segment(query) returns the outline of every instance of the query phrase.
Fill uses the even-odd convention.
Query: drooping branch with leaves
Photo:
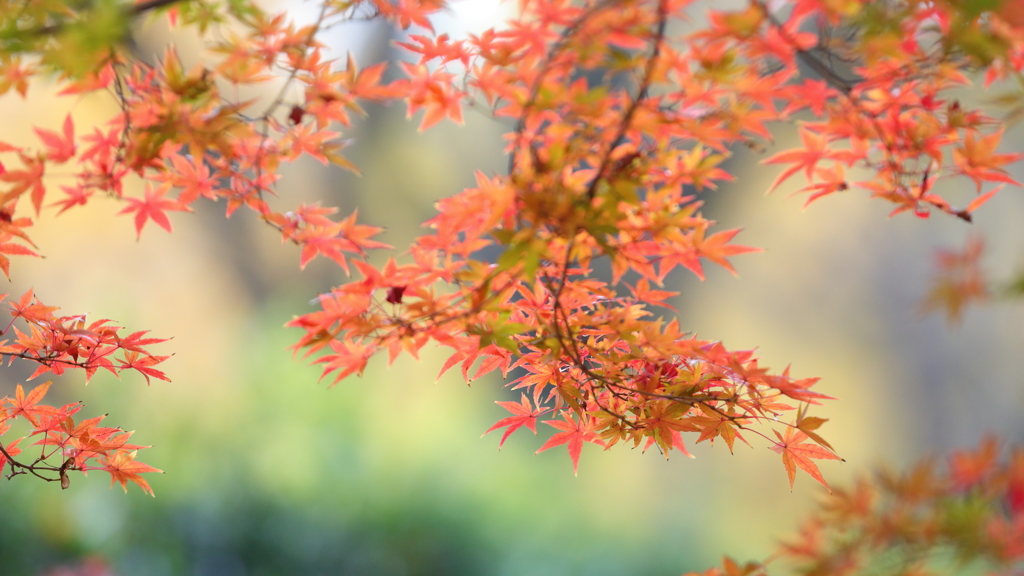
[[[731,258],[757,249],[732,243],[739,230],[719,230],[701,211],[701,194],[734,177],[721,167],[735,147],[765,148],[777,123],[797,123],[801,145],[763,159],[784,167],[775,184],[803,175],[808,203],[835,193],[864,192],[923,218],[935,212],[965,221],[1005,184],[1017,184],[1004,169],[1023,155],[997,152],[1004,123],[950,96],[982,74],[986,86],[1022,78],[1024,36],[1009,3],[815,1],[751,2],[738,10],[711,10],[691,0],[519,0],[519,16],[506,25],[458,40],[434,32],[430,18],[447,8],[444,0],[327,0],[312,23],[301,26],[246,1],[59,3],[30,0],[0,5],[0,89],[26,95],[34,78],[53,79],[68,98],[112,97],[120,110],[107,124],[82,128],[69,114],[60,130],[37,127],[38,143],[0,142],[0,266],[9,274],[12,257],[38,254],[29,234],[34,218],[99,201],[120,202],[140,235],[150,221],[171,232],[170,212],[189,212],[197,202],[224,202],[227,217],[244,207],[301,250],[300,268],[320,255],[336,262],[353,279],[318,297],[316,309],[288,323],[302,332],[294,349],[314,358],[332,383],[361,373],[371,358],[385,352],[390,360],[433,343],[452,349],[441,373],[458,365],[467,381],[498,370],[522,399],[500,403],[512,413],[491,429],[534,429],[541,418],[557,431],[539,450],[566,444],[575,470],[584,443],[685,450],[683,433],[696,434],[696,441],[760,441],[780,454],[792,485],[798,467],[825,485],[814,459],[838,459],[808,408],[830,398],[812,390],[816,380],[762,367],[753,352],[732,350],[719,341],[697,339],[654,306],[671,309],[663,282],[678,267],[703,278],[703,259],[732,271]],[[507,136],[508,172],[477,175],[477,185],[441,200],[423,235],[380,267],[370,263],[369,252],[391,248],[373,239],[380,229],[329,207],[292,204],[278,168],[306,156],[356,172],[342,153],[353,116],[365,114],[365,103],[404,102],[423,130],[447,119],[460,124],[467,105],[514,124]],[[32,341],[52,343],[6,353],[57,373],[65,366],[135,369],[150,377],[161,358],[111,336],[108,328],[56,319]],[[329,28],[367,19],[383,19],[406,33],[401,61],[358,65],[352,56],[327,61],[319,33]],[[135,21],[159,14],[206,42],[202,63],[184,63],[173,45],[152,63],[135,55],[129,37]],[[958,207],[935,190],[936,182],[960,178],[972,183],[977,196]],[[56,445],[71,459],[85,453],[66,429]],[[25,415],[21,396],[5,400],[2,421]],[[265,85],[269,97],[244,101],[231,95]],[[12,472],[34,469],[13,459],[15,442],[4,443]],[[64,423],[71,410],[55,409],[47,417]],[[595,262],[611,267],[610,278],[594,273]],[[87,468],[78,460],[48,472]],[[47,438],[42,421],[31,420],[34,432]],[[128,192],[137,182],[146,182],[141,196]],[[104,359],[122,352],[119,368]]]

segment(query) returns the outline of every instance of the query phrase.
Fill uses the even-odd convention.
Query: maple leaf
[[[536,434],[536,427],[537,417],[545,411],[534,408],[525,394],[522,394],[521,402],[507,401],[496,401],[496,403],[515,415],[501,420],[496,423],[485,432],[482,436],[503,427],[507,427],[499,443],[499,451],[507,438],[516,430],[525,425],[529,429]]]
[[[410,35],[409,38],[419,44],[419,46],[405,42],[396,42],[396,44],[421,55],[419,64],[423,64],[434,59],[440,59],[442,65],[454,60],[460,60],[464,66],[468,66],[471,54],[465,46],[465,40],[450,41],[448,33],[443,33],[435,38],[419,35]]]
[[[11,315],[17,318],[21,318],[30,323],[39,323],[48,321],[52,319],[52,313],[60,308],[53,306],[46,306],[34,298],[34,290],[28,289],[15,304],[13,301],[10,305],[11,309]]]
[[[58,163],[62,163],[74,157],[75,153],[74,132],[74,126],[70,115],[68,115],[63,126],[63,134],[59,134],[54,131],[37,128],[34,129],[36,133],[43,143],[47,148],[46,158],[51,161]]]
[[[765,377],[765,383],[772,388],[777,389],[785,395],[796,400],[805,402],[809,404],[820,404],[820,400],[833,400],[836,398],[817,392],[809,390],[821,379],[817,378],[793,379],[790,375],[790,368],[788,365],[781,375]]]
[[[697,443],[707,440],[713,442],[716,437],[721,437],[726,443],[729,450],[733,452],[735,440],[738,439],[749,444],[737,428],[731,415],[722,413],[700,403],[699,408],[707,415],[690,417],[687,421],[701,427],[701,432],[698,438]]]
[[[188,211],[178,201],[164,197],[169,190],[169,186],[163,185],[154,188],[147,184],[144,199],[132,198],[124,198],[130,204],[117,214],[135,213],[134,221],[137,234],[137,238],[141,238],[141,232],[147,221],[151,219],[168,232],[173,231],[166,211]]]
[[[823,80],[805,79],[802,84],[789,87],[792,95],[783,114],[790,114],[804,108],[810,108],[813,114],[818,117],[822,116],[829,101],[840,93]]]
[[[31,199],[37,215],[40,213],[46,190],[42,181],[45,170],[45,160],[40,157],[36,158],[20,155],[24,169],[7,171],[7,170],[0,171],[0,180],[15,184],[12,188],[0,196],[0,204],[5,204],[9,201],[16,199],[26,191],[31,190]]]
[[[401,91],[395,89],[395,85],[381,85],[380,81],[388,65],[386,61],[363,68],[358,71],[349,88],[350,93],[355,97],[376,101],[383,101],[401,96]],[[349,59],[349,70],[355,70],[355,60]]]
[[[994,471],[999,450],[998,443],[995,438],[988,436],[983,438],[978,448],[973,451],[956,451],[949,458],[949,469],[951,480],[958,489],[967,490],[980,483]]]
[[[639,301],[667,308],[673,310],[677,309],[673,306],[665,302],[666,299],[679,295],[681,293],[672,291],[655,290],[650,288],[650,283],[647,278],[641,278],[635,285],[629,287],[635,298]]]
[[[94,190],[79,185],[71,186],[63,186],[62,184],[61,188],[67,196],[63,199],[57,201],[51,204],[51,206],[61,206],[60,210],[56,213],[59,215],[76,205],[86,205]]]
[[[128,351],[133,351],[143,353],[145,352],[142,347],[165,342],[170,339],[152,338],[142,338],[150,331],[137,331],[127,336],[117,339],[117,345],[122,349]]]
[[[574,475],[578,475],[578,463],[583,443],[590,442],[604,446],[603,442],[597,438],[597,434],[591,430],[589,425],[584,423],[583,417],[575,418],[569,413],[562,413],[563,420],[549,420],[544,423],[562,431],[555,434],[536,452],[538,454],[551,448],[566,444],[570,456],[573,463]]]
[[[424,65],[415,65],[402,61],[401,66],[410,77],[407,83],[408,87],[407,106],[407,118],[411,118],[421,108],[426,110],[418,130],[423,131],[447,117],[461,126],[463,122],[461,107],[462,93],[453,86],[452,81],[455,76],[442,70],[431,71]]]
[[[969,237],[966,245],[962,251],[940,250],[935,253],[938,271],[931,282],[932,286],[921,305],[924,312],[940,309],[944,311],[948,321],[955,324],[959,322],[964,310],[968,305],[986,301],[990,298],[986,276],[981,267],[980,262],[984,249],[984,243],[980,237]]]
[[[779,163],[792,164],[781,173],[770,186],[768,190],[770,192],[777,188],[780,184],[797,172],[803,169],[807,180],[811,179],[816,165],[822,160],[832,157],[832,153],[828,148],[829,140],[826,135],[817,134],[807,129],[801,129],[800,134],[804,147],[783,151],[763,160],[761,164],[774,164]]]
[[[0,57],[0,96],[14,87],[23,99],[26,95],[28,87],[28,82],[37,71],[34,66],[23,66],[20,58],[6,54]]]
[[[804,417],[802,411],[796,425],[799,430],[807,435],[811,440],[828,449],[834,451],[831,445],[823,438],[815,432],[821,425],[829,420],[818,417]]]
[[[215,189],[216,181],[213,177],[209,168],[205,165],[203,157],[193,158],[191,162],[180,155],[171,156],[171,162],[176,173],[170,177],[170,183],[175,186],[183,188],[179,194],[176,201],[179,206],[187,206],[201,196],[213,200],[217,200],[217,194]],[[168,223],[166,230],[170,231]]]
[[[444,0],[394,0],[372,0],[376,6],[385,17],[397,21],[403,30],[415,24],[434,32],[433,26],[428,18],[428,15],[441,9],[444,5]]]
[[[703,234],[695,235],[693,242],[695,250],[703,257],[723,267],[735,275],[736,272],[727,258],[733,256],[746,253],[754,253],[763,251],[759,248],[731,244],[727,243],[739,233],[740,228],[717,232],[703,239]]]
[[[331,385],[332,387],[353,372],[360,377],[370,358],[376,350],[373,346],[360,342],[349,340],[343,342],[336,340],[330,340],[330,347],[336,354],[321,356],[314,363],[323,363],[325,366],[321,375],[321,380],[328,374],[332,372],[338,372]]]
[[[165,381],[171,380],[161,371],[151,367],[162,362],[169,358],[169,356],[155,356],[147,355],[134,351],[125,351],[123,360],[118,360],[122,364],[116,369],[119,372],[130,369],[136,370],[144,376],[148,386],[150,383],[150,376]]]
[[[99,69],[90,71],[80,78],[70,80],[62,90],[57,93],[60,95],[69,95],[85,93],[105,88],[115,79],[116,75],[113,64],[109,63]]]
[[[963,211],[965,214],[970,215],[986,203],[997,193],[1003,189],[1004,184],[1001,184],[988,192],[981,194],[972,200]],[[971,221],[968,216],[968,221]]]
[[[832,452],[825,448],[804,442],[809,438],[807,434],[792,427],[788,427],[784,436],[774,431],[779,441],[770,448],[775,452],[782,455],[783,463],[787,472],[791,488],[792,489],[795,479],[797,465],[831,492],[831,489],[820,473],[816,465],[811,459],[818,459],[843,460]]]
[[[108,160],[121,144],[121,135],[117,129],[113,128],[104,133],[99,130],[99,128],[94,128],[94,133],[83,136],[82,139],[92,144],[79,156],[80,161],[84,162],[95,158],[97,162],[102,162]]]
[[[335,223],[326,218],[305,221],[316,223],[304,227],[294,236],[294,240],[302,246],[300,257],[300,269],[304,269],[307,264],[318,255],[323,255],[337,262],[348,273],[348,264],[343,252],[362,254],[368,249],[389,247],[388,245],[369,239],[380,232],[381,228],[357,223],[358,211],[354,212],[340,222]]]
[[[663,434],[668,437],[661,442],[669,448],[674,448],[679,451],[685,456],[692,459],[695,458],[687,449],[679,431],[666,426],[661,426],[658,434]],[[659,439],[652,435],[647,440],[643,448],[644,453],[653,445],[658,444]],[[667,460],[669,456],[668,450],[663,447],[662,450]]]
[[[0,233],[0,268],[8,279],[10,279],[9,271],[10,265],[10,260],[3,254],[33,256],[38,257],[39,255],[28,248],[22,245],[7,241],[13,237],[8,233]]]
[[[49,381],[37,386],[26,396],[21,384],[17,384],[15,397],[8,400],[11,406],[7,414],[8,418],[12,418],[22,416],[35,426],[40,425],[37,416],[42,415],[52,414],[54,410],[49,406],[37,406],[47,392],[52,382]]]
[[[963,142],[963,146],[953,149],[953,160],[962,173],[970,178],[976,183],[979,193],[984,181],[996,181],[1008,183],[1020,186],[1020,183],[1008,175],[1002,166],[1009,163],[1014,162],[1024,157],[1023,153],[1008,153],[1000,154],[994,153],[1002,138],[1003,130],[1001,130],[976,140],[973,132],[968,132]]]
[[[838,192],[844,191],[849,189],[849,185],[846,179],[845,170],[842,164],[836,163],[832,168],[816,168],[813,173],[818,177],[819,181],[797,192],[798,193],[808,192],[810,193],[803,206],[805,209],[814,201],[828,195]]]
[[[155,496],[147,481],[138,475],[145,473],[163,473],[163,471],[135,460],[136,451],[118,450],[111,456],[101,456],[101,465],[99,469],[108,472],[111,476],[111,487],[117,481],[127,494],[127,482],[130,481],[136,484],[145,492],[151,496]]]

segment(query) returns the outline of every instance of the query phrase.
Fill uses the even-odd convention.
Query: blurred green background
[[[453,374],[434,383],[446,352],[429,350],[419,362],[404,357],[389,368],[377,358],[364,375],[328,389],[318,372],[285,350],[299,335],[282,327],[292,316],[312,310],[309,300],[344,280],[338,267],[321,259],[299,273],[297,248],[280,245],[274,232],[244,212],[224,221],[223,206],[206,204],[193,214],[173,214],[174,234],[149,226],[137,243],[131,221],[115,203],[100,201],[57,217],[46,210],[33,235],[46,259],[15,259],[7,292],[18,295],[31,286],[45,303],[174,339],[158,349],[176,355],[163,365],[173,383],[98,375],[87,388],[81,375],[63,376],[50,392],[52,402],[85,401],[84,417],[106,412],[110,423],[136,432],[136,442],[155,445],[139,458],[167,472],[149,479],[158,497],[109,489],[105,474],[75,475],[68,491],[23,477],[0,483],[0,576],[34,575],[85,556],[102,556],[120,576],[393,575],[569,575],[670,574],[706,569],[725,554],[741,559],[763,559],[824,491],[803,475],[791,492],[778,456],[756,441],[731,456],[724,446],[689,446],[696,460],[587,446],[576,478],[563,448],[533,455],[544,439],[517,432],[499,454],[497,436],[479,436],[505,412],[492,402],[512,397],[494,377],[466,386]],[[745,227],[738,241],[767,251],[735,259],[740,278],[712,268],[705,283],[681,274],[670,278],[683,327],[737,349],[758,347],[766,364],[779,369],[792,362],[794,375],[822,377],[819,391],[841,398],[819,411],[831,420],[823,431],[847,462],[821,463],[827,480],[840,484],[885,462],[898,468],[925,454],[973,444],[987,431],[1008,439],[1024,440],[1021,334],[1024,306],[1010,304],[971,310],[959,328],[919,313],[936,244],[959,246],[971,231],[985,231],[990,251],[985,263],[994,276],[1007,277],[1024,266],[1023,201],[1018,190],[1006,190],[979,212],[973,227],[947,217],[886,219],[888,207],[857,192],[826,199],[801,212],[799,199],[762,194],[778,169],[757,167],[759,155],[740,151],[725,168],[740,177],[727,189],[705,194],[706,212],[725,228]],[[420,135],[399,106],[377,109],[345,136],[356,139],[347,154],[365,173],[361,179],[309,161],[286,168],[278,207],[319,200],[388,229],[382,239],[400,248],[416,236],[434,201],[473,183],[473,170],[493,174],[504,170],[500,124],[468,110],[464,128],[446,124]],[[56,99],[43,81],[33,86],[28,99],[4,97],[0,141],[33,142],[32,125],[55,128],[71,110],[80,130],[115,113],[113,103],[100,98]],[[360,23],[334,30],[325,38],[338,56],[351,47],[362,65],[395,55],[386,27]],[[438,28],[456,35],[480,28],[511,7],[488,0],[466,0]],[[138,27],[135,37],[143,54],[159,54],[170,37],[161,21]],[[15,363],[0,375],[0,395],[9,393],[32,369]],[[312,5],[289,6],[296,19],[310,18]],[[793,128],[780,127],[779,147],[786,148]],[[180,49],[186,62],[198,53],[186,45]]]

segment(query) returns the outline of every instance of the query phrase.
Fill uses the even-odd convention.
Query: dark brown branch
[[[666,0],[660,0],[658,4],[658,25],[654,40],[654,45],[646,66],[637,96],[626,111],[620,123],[615,137],[604,155],[593,180],[589,184],[586,194],[589,201],[594,199],[599,182],[603,179],[611,161],[611,157],[616,147],[620,144],[629,128],[636,112],[642,102],[647,98],[655,67],[659,58],[667,24]]]
[[[189,0],[148,0],[148,1],[132,5],[132,6],[125,10],[125,15],[131,18],[138,16],[150,11],[172,5],[181,2],[186,2]],[[62,30],[68,23],[62,21],[33,30],[29,32],[31,35],[38,36],[52,35]]]
[[[556,57],[564,50],[567,43],[592,16],[609,4],[613,4],[614,0],[606,0],[603,2],[599,2],[582,14],[569,26],[562,33],[561,38],[557,44],[553,46],[539,66],[537,75],[530,89],[530,97],[524,105],[522,112],[518,120],[513,141],[513,147],[510,153],[508,168],[509,175],[513,173],[521,141],[526,125],[526,121],[539,95],[542,83]]]
[[[0,452],[6,459],[11,468],[11,471],[6,478],[10,479],[17,475],[29,473],[45,481],[50,482],[59,481],[61,477],[55,478],[51,478],[40,474],[39,471],[63,473],[64,467],[59,468],[51,466],[40,466],[39,463],[46,459],[44,458],[37,459],[33,464],[24,464],[15,459],[9,454],[0,442]]]
[[[802,62],[813,70],[824,80],[845,95],[849,96],[855,83],[840,76],[829,66],[820,60],[810,52],[801,48],[785,29],[783,25],[762,2],[756,2],[762,12],[769,21],[777,30],[779,34],[791,47]]]

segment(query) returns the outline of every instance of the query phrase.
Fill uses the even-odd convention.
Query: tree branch
[[[126,16],[132,18],[153,10],[172,5],[176,3],[190,1],[188,0],[148,0],[148,1],[132,5],[125,12]],[[65,21],[52,24],[30,31],[29,34],[33,36],[42,36],[55,34],[63,29],[69,23]]]

